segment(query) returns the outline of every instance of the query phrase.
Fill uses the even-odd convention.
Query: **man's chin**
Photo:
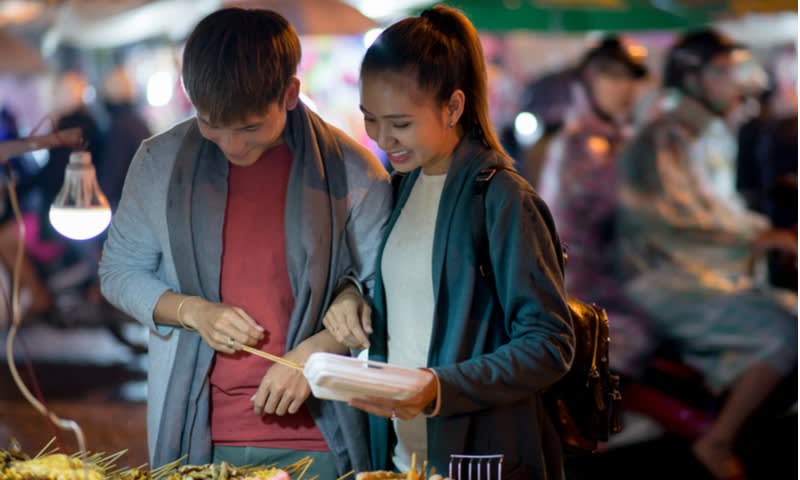
[[[257,161],[260,156],[252,152],[243,156],[225,155],[226,159],[232,164],[244,167],[249,166],[253,164]]]

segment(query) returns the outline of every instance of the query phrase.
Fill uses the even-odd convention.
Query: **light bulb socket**
[[[70,154],[70,160],[65,170],[64,183],[60,191],[54,200],[53,206],[60,207],[95,208],[108,208],[108,202],[97,181],[95,168],[92,163],[90,153],[85,151],[78,151]]]

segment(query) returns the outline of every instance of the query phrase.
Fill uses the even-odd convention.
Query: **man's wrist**
[[[320,350],[317,334],[301,342],[293,349],[284,356],[291,357],[292,360],[302,364],[306,362],[310,355]]]

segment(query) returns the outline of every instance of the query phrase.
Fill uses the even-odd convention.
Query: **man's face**
[[[295,77],[290,84],[281,100],[269,104],[265,112],[248,116],[244,120],[227,125],[215,125],[210,122],[210,117],[207,112],[197,111],[197,121],[201,135],[208,140],[216,144],[231,163],[238,166],[248,166],[254,164],[265,151],[283,142],[283,132],[287,119],[287,112],[296,106],[299,93],[299,81]]]
[[[600,110],[612,118],[619,120],[627,120],[632,114],[639,91],[639,81],[625,64],[618,62],[612,62],[600,69],[593,70],[588,73],[588,84],[595,103]]]
[[[736,62],[731,53],[725,53],[713,57],[700,72],[699,78],[702,91],[702,95],[713,109],[719,113],[723,114],[730,111],[735,107],[742,94],[741,90],[736,81],[734,69],[736,68]]]

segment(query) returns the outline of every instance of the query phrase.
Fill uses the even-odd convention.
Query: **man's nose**
[[[221,136],[220,143],[220,148],[225,152],[231,153],[235,154],[240,152],[243,148],[243,143],[240,136],[235,132],[227,132]]]

